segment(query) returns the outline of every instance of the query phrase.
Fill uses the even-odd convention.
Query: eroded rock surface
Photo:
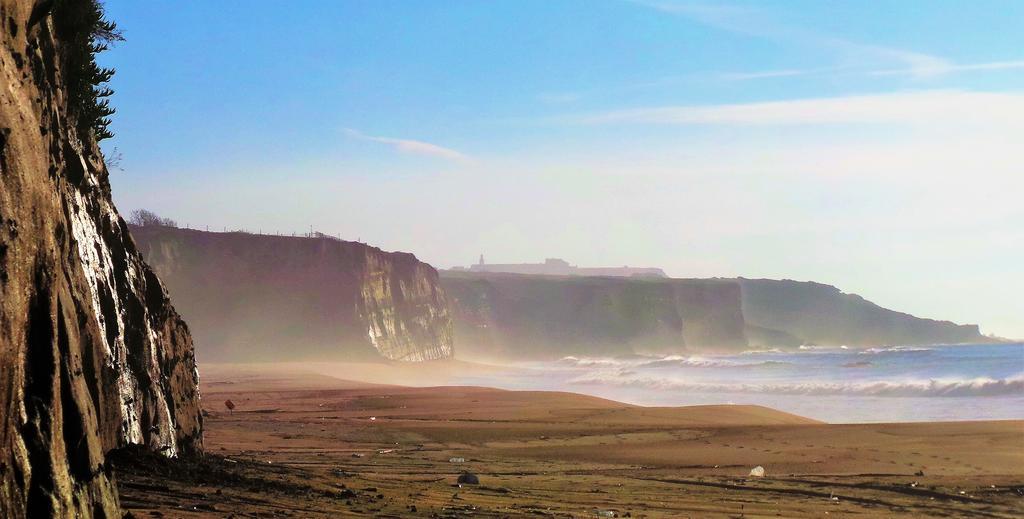
[[[50,11],[54,2],[0,0],[0,285],[0,517],[120,517],[116,493],[103,456],[111,449],[135,443],[171,455],[202,450],[197,374],[189,331],[172,307],[162,285],[137,252],[125,224],[112,204],[106,169],[92,136],[79,135],[67,109],[68,95],[62,65],[67,45],[58,38]]]

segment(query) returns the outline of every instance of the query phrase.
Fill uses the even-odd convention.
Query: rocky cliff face
[[[104,461],[106,451],[128,444],[142,444],[170,455],[202,449],[202,441],[196,368],[188,329],[175,313],[159,280],[137,254],[127,228],[111,203],[107,174],[95,142],[77,132],[67,110],[68,91],[61,66],[66,44],[57,37],[49,10],[53,2],[0,0],[0,285],[0,517],[119,517],[117,496]]]
[[[568,355],[620,355],[636,353],[672,353],[700,350],[738,350],[746,347],[739,285],[731,281],[679,279],[538,276],[490,273],[473,273],[445,271],[440,278],[452,304],[456,340],[460,353],[470,357],[534,359],[557,358]]]
[[[385,359],[408,361],[421,361],[447,358],[452,355],[452,325],[447,302],[436,271],[410,254],[385,252],[367,245],[323,237],[309,238],[232,233],[215,233],[161,226],[133,227],[133,234],[144,256],[168,285],[172,297],[191,326],[200,347],[197,355],[204,360],[236,361],[326,359],[349,360]]]
[[[832,286],[816,283],[787,280],[745,279],[739,281],[743,291],[743,309],[752,343],[769,346],[791,346],[804,344],[866,346],[988,342],[976,325],[960,325],[949,322],[921,318],[883,308],[854,294],[847,294]]]

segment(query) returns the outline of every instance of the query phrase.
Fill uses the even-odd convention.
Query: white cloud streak
[[[726,72],[719,75],[720,79],[728,81],[742,81],[789,77],[844,73],[848,74],[860,73],[872,76],[903,76],[918,80],[926,80],[966,72],[986,72],[1024,69],[1024,60],[1015,60],[962,64],[934,57],[912,57],[904,55],[900,60],[911,65],[902,67],[866,70],[859,68],[841,66],[812,69],[788,69],[745,72]]]
[[[947,62],[939,63],[915,69],[913,68],[876,70],[870,73],[873,75],[884,76],[889,76],[908,75],[920,78],[965,72],[980,71],[996,71],[1003,70],[1024,69],[1024,60],[1013,60],[1009,61],[1002,61],[982,63],[966,64],[959,64]]]
[[[864,43],[824,35],[811,31],[778,23],[758,10],[736,6],[665,0],[628,0],[638,5],[673,15],[682,16],[708,26],[734,33],[809,46],[830,48],[841,54],[848,63],[842,66],[813,69],[794,69],[775,71],[724,74],[723,80],[742,80],[807,75],[830,71],[858,71],[875,76],[906,76],[916,79],[929,79],[955,73],[1017,69],[1024,68],[1024,60],[1016,60],[969,64],[958,64],[945,58],[921,52]]]
[[[870,45],[837,38],[825,38],[820,40],[820,43],[828,45],[844,53],[853,61],[867,63],[874,67],[890,63],[895,63],[902,66],[898,67],[908,75],[917,78],[926,78],[939,76],[944,74],[954,65],[946,59],[940,57],[918,52],[875,45]]]
[[[457,162],[471,162],[470,157],[458,151],[427,142],[416,140],[367,135],[353,129],[344,129],[345,134],[351,138],[360,140],[385,144],[397,151],[404,154],[411,154],[428,156],[440,158]]]
[[[730,125],[762,126],[767,125],[872,124],[912,124],[916,125],[975,124],[1002,126],[1015,125],[1020,126],[1024,118],[1024,93],[999,93],[947,90],[923,91],[733,104],[684,106],[666,106],[612,111],[595,114],[571,116],[561,120],[571,123],[586,124]]]

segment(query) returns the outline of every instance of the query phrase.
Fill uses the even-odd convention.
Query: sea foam
[[[760,393],[795,395],[850,395],[884,397],[967,397],[1015,395],[1024,395],[1024,373],[1012,377],[996,379],[984,377],[965,379],[934,379],[916,380],[839,382],[819,381],[772,383],[723,383],[699,382],[673,377],[662,377],[625,370],[600,370],[578,376],[569,380],[569,384],[641,388],[655,390],[685,391],[711,393]]]

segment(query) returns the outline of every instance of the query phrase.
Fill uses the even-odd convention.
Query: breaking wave
[[[847,350],[850,348],[846,345],[836,346],[830,346],[808,345],[801,345],[797,348],[799,352],[800,351],[836,351]]]
[[[871,348],[859,351],[858,354],[875,354],[898,353],[920,353],[933,351],[933,348],[920,347],[894,346],[896,347],[876,348]]]
[[[708,368],[742,368],[760,366],[768,366],[789,365],[790,363],[782,361],[767,361],[743,363],[721,358],[715,358],[696,356],[669,355],[661,358],[653,357],[624,359],[602,358],[580,358],[572,356],[563,357],[559,362],[576,367],[597,368],[669,368],[673,367]]]
[[[609,367],[635,365],[635,363],[625,360],[606,358],[580,358],[573,356],[567,356],[560,359],[560,363],[581,367]]]
[[[940,379],[893,381],[835,382],[818,381],[782,383],[717,383],[695,382],[674,378],[639,375],[634,372],[610,370],[589,373],[570,380],[569,384],[641,388],[659,390],[672,390],[714,393],[762,393],[815,396],[824,395],[850,395],[884,397],[966,397],[1016,395],[1024,395],[1024,373],[1012,377],[997,379],[982,377],[970,379]]]
[[[675,355],[671,355],[659,359],[651,360],[639,364],[638,367],[658,368],[659,367],[728,367],[735,366],[737,363],[728,360],[720,359],[714,359],[697,356],[690,356],[690,357]]]

